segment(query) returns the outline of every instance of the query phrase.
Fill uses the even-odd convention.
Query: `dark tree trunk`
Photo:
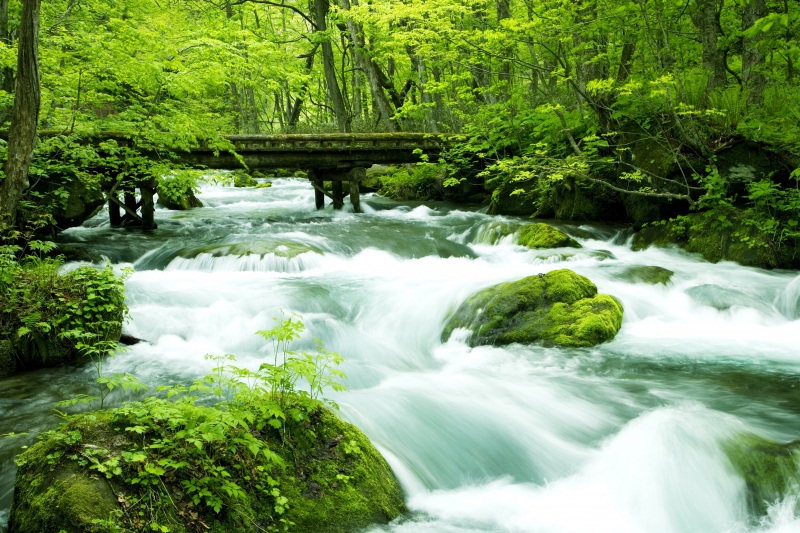
[[[721,32],[718,20],[717,0],[697,0],[696,9],[692,16],[693,23],[699,31],[699,35],[702,46],[702,58],[703,66],[708,70],[707,94],[719,87],[723,87],[726,83],[727,79],[725,64],[724,52],[718,49],[718,41]]]
[[[765,56],[759,47],[760,37],[743,39],[742,64],[742,81],[745,88],[749,91],[748,102],[752,104],[760,104],[763,99],[763,93],[766,83],[766,79],[762,71],[765,60]],[[766,0],[751,0],[744,5],[742,16],[742,29],[747,30],[758,20],[768,14]]]
[[[514,53],[513,49],[509,47],[505,47],[502,52],[504,57],[501,63],[498,78],[502,85],[500,90],[503,101],[508,100],[510,93],[510,85],[512,80],[511,71],[511,59]],[[496,0],[496,6],[498,26],[502,26],[502,21],[511,18],[511,13],[510,0]]]
[[[337,123],[340,132],[350,132],[350,122],[342,94],[337,77],[332,45],[329,39],[326,38],[321,44],[323,60],[323,66],[328,95],[332,105]],[[327,29],[327,17],[330,7],[329,0],[313,0],[313,17],[315,28],[315,32],[324,33]]]
[[[17,74],[15,88],[15,96],[8,142],[8,158],[5,165],[5,178],[0,184],[0,227],[15,225],[17,205],[25,189],[29,186],[28,174],[36,139],[41,96],[40,91],[40,80],[38,66],[38,38],[40,14],[40,0],[24,0],[19,30]]]
[[[389,131],[397,131],[397,124],[393,121],[394,111],[383,89],[385,85],[391,85],[388,77],[383,74],[371,58],[365,52],[365,42],[362,30],[352,19],[348,17],[346,24],[349,31],[353,48],[354,61],[359,69],[365,73],[375,105],[375,111],[381,124]],[[339,0],[340,7],[346,12],[352,8],[349,0]]]

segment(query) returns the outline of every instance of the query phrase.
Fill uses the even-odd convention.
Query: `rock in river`
[[[457,327],[472,330],[469,345],[524,343],[542,342],[547,345],[570,347],[582,347],[593,346],[612,339],[620,329],[623,315],[622,304],[612,296],[597,293],[597,288],[590,280],[566,268],[545,274],[527,277],[514,282],[503,283],[483,290],[467,299],[458,309],[446,325],[442,337],[445,341]]]

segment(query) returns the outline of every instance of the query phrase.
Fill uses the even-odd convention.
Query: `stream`
[[[271,188],[255,189],[208,185],[198,195],[207,207],[184,212],[156,209],[159,230],[149,233],[110,228],[106,212],[62,235],[59,241],[106,256],[115,266],[134,268],[125,285],[130,317],[124,332],[147,341],[131,346],[106,363],[107,372],[130,372],[151,386],[190,381],[212,370],[204,354],[235,354],[239,365],[256,369],[271,350],[255,332],[272,327],[281,313],[301,315],[307,327],[299,346],[313,348],[315,337],[343,356],[349,391],[327,395],[339,404],[341,416],[361,428],[388,460],[405,490],[411,515],[372,530],[402,533],[530,532],[606,532],[623,533],[800,531],[797,497],[774,503],[763,520],[748,516],[744,480],[735,473],[721,448],[724,440],[745,430],[781,442],[800,438],[800,279],[798,272],[761,270],[727,262],[713,264],[676,249],[630,250],[630,232],[616,226],[555,224],[578,240],[584,249],[534,251],[519,246],[500,229],[515,231],[527,220],[490,216],[474,208],[437,203],[397,203],[369,194],[362,197],[363,214],[314,208],[314,192],[306,179],[273,179]],[[520,345],[468,347],[462,334],[443,342],[440,337],[446,318],[470,295],[487,286],[566,267],[593,280],[601,292],[616,296],[626,308],[622,329],[614,340],[589,350]],[[0,378],[0,434],[28,432],[22,439],[0,439],[0,531],[7,520],[13,489],[14,455],[38,433],[59,423],[52,409],[57,401],[91,391],[92,365],[79,365]],[[675,272],[667,285],[636,282],[625,273],[631,266],[659,266]]]

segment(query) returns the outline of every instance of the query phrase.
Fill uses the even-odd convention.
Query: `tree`
[[[4,168],[5,178],[0,184],[0,228],[9,228],[15,225],[18,202],[29,185],[28,175],[36,139],[41,98],[38,53],[38,40],[40,13],[40,0],[24,0],[19,31],[17,72],[15,88],[15,97],[9,134],[8,157]]]

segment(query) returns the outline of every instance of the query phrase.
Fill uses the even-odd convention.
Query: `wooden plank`
[[[144,221],[136,212],[132,210],[116,197],[112,196],[110,199],[114,202],[125,211],[128,216],[144,224]]]

